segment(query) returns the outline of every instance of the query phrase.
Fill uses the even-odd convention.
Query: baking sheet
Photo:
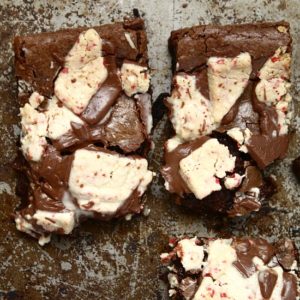
[[[160,266],[159,257],[171,235],[184,235],[215,236],[218,232],[242,235],[259,235],[272,240],[277,237],[289,236],[295,239],[300,247],[300,219],[299,200],[300,188],[290,170],[291,161],[300,153],[298,149],[300,122],[298,101],[300,86],[300,3],[296,0],[274,0],[256,1],[246,0],[218,1],[140,0],[68,1],[64,0],[16,1],[0,0],[0,184],[0,300],[6,291],[11,299],[84,299],[166,299],[166,287],[159,279]],[[170,58],[167,51],[167,39],[171,30],[186,26],[209,23],[223,24],[287,19],[290,23],[294,43],[293,60],[293,76],[295,107],[292,138],[288,157],[267,170],[279,179],[279,193],[272,198],[270,208],[265,208],[259,213],[246,218],[231,220],[196,215],[176,206],[164,189],[160,175],[155,179],[147,195],[147,207],[151,209],[150,216],[135,217],[130,221],[116,221],[109,223],[87,221],[69,237],[54,237],[52,243],[42,248],[34,239],[16,231],[14,223],[10,220],[10,215],[19,202],[14,193],[16,179],[10,167],[16,153],[16,143],[20,130],[18,126],[18,110],[16,98],[16,84],[14,79],[12,41],[14,35],[53,30],[69,27],[98,25],[118,20],[130,13],[133,8],[137,8],[146,21],[149,43],[150,64],[153,70],[153,78],[154,98],[170,89]],[[156,148],[150,155],[150,163],[156,171],[161,166],[162,156],[162,141],[168,129],[165,120],[159,123],[154,136]]]

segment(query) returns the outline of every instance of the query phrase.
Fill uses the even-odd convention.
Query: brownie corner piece
[[[160,255],[162,264],[166,266],[166,274],[165,279],[169,289],[168,291],[170,299],[196,300],[205,299],[230,299],[234,300],[247,299],[296,299],[299,295],[297,287],[300,281],[297,262],[297,250],[293,242],[289,239],[282,239],[272,244],[261,238],[234,237],[229,239],[214,238],[210,239],[206,238],[195,237],[191,238],[173,239],[167,252]]]
[[[82,221],[91,217],[106,220],[140,213],[143,209],[142,197],[155,174],[148,169],[148,163],[145,157],[150,146],[152,124],[150,82],[147,53],[147,42],[143,20],[138,17],[113,24],[103,25],[92,28],[67,29],[54,32],[40,33],[22,37],[16,37],[14,42],[16,75],[18,81],[22,132],[20,149],[25,160],[23,169],[30,182],[27,195],[28,205],[15,213],[16,228],[39,239],[40,245],[49,242],[51,233],[68,234]]]
[[[230,25],[203,25],[180,29],[171,33],[169,47],[173,60],[173,78],[171,95],[164,100],[169,112],[169,118],[176,134],[165,143],[165,165],[162,170],[166,188],[172,193],[176,194],[181,204],[200,210],[206,208],[233,216],[239,216],[259,210],[266,198],[273,194],[276,189],[268,178],[264,178],[261,171],[278,159],[282,159],[287,152],[289,141],[289,126],[292,114],[292,99],[290,94],[291,42],[288,23],[284,22]]]

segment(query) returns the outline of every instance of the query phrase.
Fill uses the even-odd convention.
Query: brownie
[[[297,251],[293,242],[289,239],[284,239],[274,243],[270,243],[262,238],[248,238],[244,237],[240,238],[235,237],[230,239],[212,239],[193,237],[195,238],[172,239],[169,244],[168,252],[161,254],[161,261],[167,268],[164,273],[164,277],[168,284],[169,290],[169,297],[172,299],[192,299],[196,300],[201,299],[230,299],[234,300],[247,299],[277,299],[294,300],[299,296],[297,287],[299,283],[297,260]]]
[[[171,95],[164,100],[169,112],[169,118],[173,126],[174,134],[165,144],[165,165],[162,170],[166,188],[177,196],[177,202],[197,210],[207,208],[234,216],[240,216],[260,209],[265,199],[275,192],[275,185],[272,178],[264,178],[261,171],[278,159],[282,159],[287,152],[289,141],[289,126],[292,114],[292,109],[290,92],[291,38],[289,32],[289,24],[285,22],[247,24],[222,26],[214,25],[202,25],[173,31],[169,39],[169,49],[172,56],[173,78]]]
[[[14,42],[16,75],[18,83],[22,134],[20,142],[21,154],[17,162],[17,168],[27,176],[27,185],[23,177],[22,206],[15,212],[15,221],[18,229],[37,238],[42,245],[50,241],[51,233],[68,234],[83,220],[90,217],[105,220],[141,213],[143,207],[142,197],[154,174],[148,170],[148,164],[145,156],[151,144],[152,117],[151,112],[150,78],[147,53],[147,39],[142,18],[135,17],[118,23],[90,28],[67,29],[54,32],[40,33],[22,37],[16,36]]]

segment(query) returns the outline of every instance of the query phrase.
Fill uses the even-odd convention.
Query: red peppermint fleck
[[[274,63],[280,60],[280,58],[278,57],[273,57],[272,56],[271,61]]]
[[[131,85],[131,89],[134,90],[136,87],[136,85]]]
[[[216,63],[219,64],[225,64],[225,60],[222,58],[220,59],[218,59]]]
[[[221,298],[227,298],[227,294],[224,292],[223,292],[220,294]]]
[[[216,185],[217,184],[221,183],[220,182],[219,178],[215,178]]]
[[[65,74],[69,72],[68,68],[66,67],[64,67],[61,72]]]
[[[169,240],[169,244],[174,245],[176,244],[177,240],[175,237],[170,237]]]

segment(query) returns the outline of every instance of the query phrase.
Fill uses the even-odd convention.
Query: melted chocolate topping
[[[93,96],[85,110],[81,115],[81,118],[89,124],[92,125],[99,123],[107,114],[111,108],[115,103],[119,97],[122,90],[121,82],[117,74],[117,68],[115,64],[115,60],[114,57],[106,57],[104,63],[108,70],[108,76],[106,80],[102,85],[95,95]]]
[[[72,163],[73,159],[73,155],[62,156],[53,146],[49,145],[41,160],[38,162],[34,162],[30,163],[31,169],[31,179],[36,185],[40,187],[40,192],[38,192],[37,196],[41,194],[41,192],[45,193],[49,198],[50,201],[52,197],[54,202],[55,201],[61,200],[64,192],[66,190]],[[39,201],[42,203],[43,201]]]
[[[176,202],[194,210],[201,211],[205,209],[216,212],[225,213],[232,217],[239,215],[244,215],[250,212],[258,210],[262,204],[257,200],[263,200],[263,196],[257,199],[257,195],[250,189],[255,188],[261,189],[266,184],[259,169],[255,166],[255,162],[252,161],[249,156],[239,151],[236,142],[224,133],[219,132],[215,132],[210,136],[218,139],[218,141],[228,147],[231,154],[236,157],[236,160],[234,173],[245,175],[241,185],[233,190],[227,190],[224,185],[223,180],[221,180],[222,190],[213,192],[202,200],[196,199],[179,173],[179,164],[181,160],[203,145],[210,137],[204,136],[194,141],[185,143],[180,145],[171,152],[165,151],[165,164],[161,170],[162,175],[168,184],[168,189],[171,193],[175,193],[180,197]],[[268,196],[274,192],[272,190]]]
[[[254,110],[259,114],[260,126],[260,134],[253,134],[249,142],[248,149],[250,154],[257,163],[259,167],[263,169],[270,164],[275,160],[284,158],[288,148],[289,139],[289,135],[279,135],[279,130],[277,122],[277,113],[274,107],[267,106],[265,103],[259,101],[256,96],[254,91],[252,101]]]
[[[274,250],[273,246],[263,239],[257,238],[259,239],[238,239],[234,241],[233,246],[235,248],[238,258],[236,262],[234,263],[237,268],[244,276],[249,277],[255,272],[256,272],[256,268],[252,258],[256,257],[261,258],[266,265],[274,255]]]
[[[86,124],[78,124],[72,123],[72,128],[73,130],[66,133],[53,143],[56,148],[61,151],[62,150],[71,148],[75,149],[82,145],[87,145],[91,143],[100,143],[106,147],[112,147],[116,146],[126,153],[135,152],[140,148],[148,136],[145,126],[140,119],[141,117],[135,100],[126,96],[123,92],[111,108],[111,111],[107,121],[103,123],[101,121],[95,125],[89,126]]]
[[[191,193],[189,189],[179,173],[179,161],[188,156],[192,152],[203,145],[209,138],[205,136],[194,141],[186,143],[180,145],[171,152],[165,151],[165,165],[162,169],[161,172],[166,181],[169,185],[169,190],[171,193],[175,193],[181,196],[188,193]]]

